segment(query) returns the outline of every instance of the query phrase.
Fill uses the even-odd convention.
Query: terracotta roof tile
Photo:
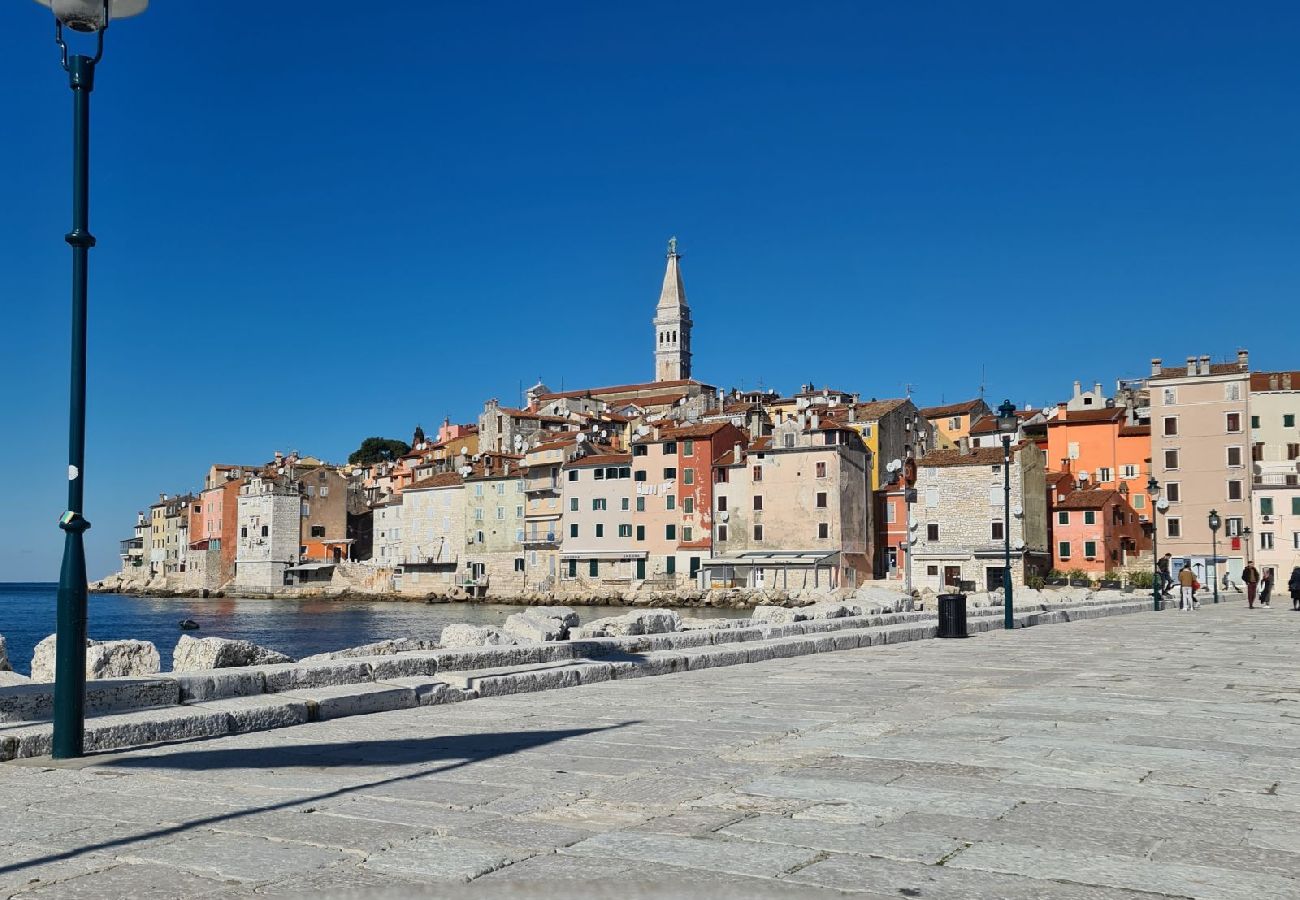
[[[1053,509],[1059,510],[1080,509],[1101,509],[1115,498],[1123,500],[1123,495],[1117,490],[1081,490],[1068,494],[1064,499],[1053,502]]]
[[[1261,392],[1287,390],[1293,390],[1300,391],[1300,372],[1290,371],[1283,372],[1260,372],[1252,373],[1250,377],[1250,392]],[[1273,384],[1272,379],[1276,379],[1276,385]],[[1288,385],[1284,387],[1284,383]]]
[[[920,414],[927,419],[941,418],[959,415],[968,415],[986,405],[983,400],[979,398],[959,403],[924,408],[920,409]]]
[[[1104,422],[1113,422],[1121,420],[1127,416],[1127,412],[1123,406],[1110,407],[1069,411],[1064,411],[1064,418],[1058,417],[1049,421],[1049,427],[1057,427],[1062,425],[1085,424]]]
[[[606,466],[630,464],[632,459],[632,454],[612,453],[607,453],[577,458],[569,461],[563,467],[572,468],[602,465]]]
[[[464,480],[460,474],[455,472],[447,473],[439,473],[413,483],[405,488],[406,492],[427,489],[460,486]]]
[[[1174,378],[1194,378],[1198,375],[1189,376],[1186,371],[1186,365],[1181,366],[1167,366],[1163,367],[1161,374],[1150,376],[1149,381],[1176,379]],[[1209,375],[1213,376],[1237,374],[1246,374],[1245,370],[1241,369],[1238,363],[1211,363]],[[1205,373],[1198,373],[1200,377],[1206,377]]]
[[[1003,449],[999,447],[972,448],[969,453],[963,454],[957,449],[935,450],[931,451],[918,461],[917,465],[922,468],[935,467],[947,467],[981,465],[997,465],[1003,463]]]
[[[618,385],[559,392],[554,392],[538,395],[538,402],[561,398],[576,398],[591,397],[603,394],[615,394],[662,388],[698,386],[707,386],[700,382],[690,379]]]

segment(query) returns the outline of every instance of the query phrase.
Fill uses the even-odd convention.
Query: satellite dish
[[[1014,516],[1018,518],[1024,515],[1024,510],[1021,505],[1017,504],[1012,511]]]
[[[1082,470],[1078,473],[1080,480],[1086,480],[1090,474],[1086,470]]]
[[[1170,505],[1168,500],[1162,497],[1156,502],[1156,507],[1159,511],[1163,512],[1167,511]]]
[[[586,435],[580,432],[575,435],[575,442],[579,444],[584,443],[587,439]]]
[[[726,523],[729,519],[729,512],[724,510],[725,511],[719,511],[717,515],[718,521]]]
[[[1022,539],[1021,541],[1017,541],[1013,548],[1018,551],[1024,551],[1026,544]]]

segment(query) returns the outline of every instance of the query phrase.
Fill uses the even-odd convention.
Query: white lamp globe
[[[148,0],[97,0],[35,0],[40,4],[51,9],[61,23],[74,30],[82,32],[96,32],[106,27],[109,19],[117,19],[135,16],[143,12],[148,7]]]

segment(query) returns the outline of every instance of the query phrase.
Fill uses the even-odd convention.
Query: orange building
[[[1121,407],[1068,411],[1062,404],[1056,417],[1047,423],[1047,468],[1052,471],[1067,472],[1091,488],[1120,491],[1142,520],[1149,520],[1150,512],[1146,484],[1150,474],[1151,436],[1150,426],[1130,424],[1128,409]]]
[[[920,409],[920,413],[935,429],[937,441],[935,449],[953,449],[961,439],[969,436],[972,424],[984,417],[992,415],[992,411],[982,398],[959,403]]]
[[[1053,567],[1062,571],[1077,569],[1093,574],[1100,575],[1120,569],[1134,556],[1147,552],[1150,548],[1150,538],[1140,522],[1136,513],[1118,490],[1079,490],[1053,501],[1052,508]]]

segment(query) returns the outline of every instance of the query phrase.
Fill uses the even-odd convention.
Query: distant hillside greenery
[[[393,460],[411,451],[410,445],[401,440],[378,437],[368,437],[361,444],[348,458],[348,464],[363,465]]]

